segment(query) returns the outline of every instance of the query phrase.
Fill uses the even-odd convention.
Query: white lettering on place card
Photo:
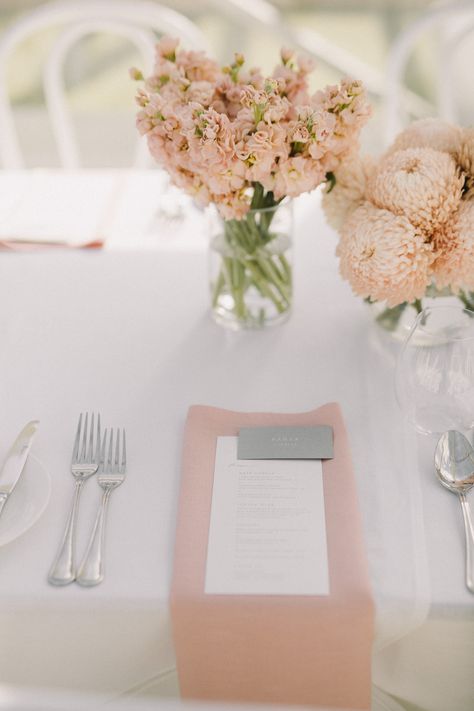
[[[217,438],[216,455],[205,582],[205,594],[305,595],[329,595],[329,580],[322,470],[321,460],[237,460],[237,437],[226,436]]]

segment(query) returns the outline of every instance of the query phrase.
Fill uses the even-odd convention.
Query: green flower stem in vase
[[[216,215],[212,231],[210,275],[213,316],[217,322],[235,330],[246,328],[258,328],[283,322],[289,315],[292,299],[292,271],[290,254],[292,243],[292,218],[291,203],[287,201],[276,203],[271,192],[265,194],[261,185],[256,183],[250,211],[240,220],[224,220]]]
[[[428,306],[456,305],[461,309],[468,309],[474,311],[474,292],[460,290],[456,295],[449,288],[439,289],[433,284],[427,288],[424,298],[409,303],[404,302],[393,307],[387,307],[385,303],[367,301],[372,311],[376,325],[389,334],[396,340],[402,341],[407,337],[419,313]]]

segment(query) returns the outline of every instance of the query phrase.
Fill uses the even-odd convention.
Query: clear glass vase
[[[248,329],[259,329],[284,322],[290,314],[292,299],[292,261],[291,257],[293,221],[291,200],[286,200],[273,207],[251,209],[242,220],[224,220],[214,211],[211,218],[210,279],[212,314],[216,322],[233,330]]]
[[[419,313],[427,307],[440,306],[454,306],[460,310],[467,309],[474,311],[474,292],[461,291],[457,294],[453,294],[449,288],[439,290],[432,284],[427,290],[423,298],[411,303],[405,302],[390,309],[384,302],[368,302],[375,324],[396,341],[404,341],[408,336]]]

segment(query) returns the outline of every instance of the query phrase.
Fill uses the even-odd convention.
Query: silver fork
[[[49,573],[48,580],[51,584],[60,586],[70,584],[75,578],[75,533],[80,494],[85,481],[91,476],[97,472],[100,460],[100,450],[101,436],[100,415],[97,416],[97,424],[96,435],[94,439],[94,413],[91,417],[90,429],[88,425],[89,413],[85,414],[83,427],[83,416],[81,412],[79,419],[73,450],[71,462],[71,472],[75,479],[75,489],[72,506],[68,517],[62,541],[53,564]]]
[[[81,585],[89,587],[99,584],[104,579],[104,554],[105,528],[107,507],[111,492],[124,482],[126,468],[126,445],[125,430],[116,430],[114,447],[114,431],[112,428],[108,440],[108,450],[107,461],[105,461],[105,454],[107,439],[107,430],[105,430],[101,454],[101,469],[97,480],[103,491],[102,500],[98,512],[90,540],[84,557],[77,574],[76,581]]]

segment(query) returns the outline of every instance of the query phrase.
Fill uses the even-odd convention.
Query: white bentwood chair
[[[357,76],[364,82],[370,92],[376,95],[383,94],[382,74],[347,50],[331,41],[319,33],[306,27],[297,27],[287,21],[276,6],[266,0],[209,0],[219,13],[241,20],[245,24],[259,25],[264,29],[269,30],[290,46],[299,49],[316,58],[321,62],[345,75]]]
[[[454,74],[453,67],[455,55],[466,39],[474,30],[474,3],[470,0],[454,0],[433,5],[413,23],[400,33],[392,44],[387,63],[385,81],[387,90],[385,106],[385,141],[387,145],[392,141],[412,112],[404,101],[405,83],[405,76],[409,60],[421,39],[430,31],[438,32],[437,55],[434,65],[436,96],[436,113],[447,121],[458,122],[459,118],[455,105],[453,92]]]
[[[105,33],[125,38],[138,49],[143,59],[145,69],[151,69],[157,35],[170,34],[180,38],[185,46],[194,49],[207,49],[207,43],[201,31],[187,18],[170,8],[150,0],[59,0],[41,5],[18,19],[6,29],[0,39],[0,164],[7,169],[21,169],[25,163],[20,144],[7,82],[7,66],[12,54],[19,44],[37,33],[49,28],[58,27],[58,33],[53,42],[43,69],[43,84],[46,108],[62,168],[77,169],[81,163],[78,147],[65,97],[63,71],[66,58],[75,44],[85,36],[96,33]],[[132,167],[145,167],[150,163],[144,142],[137,139],[137,147]]]
[[[374,98],[384,101],[387,93],[386,80],[383,69],[374,67],[314,29],[295,22],[288,22],[278,8],[267,0],[207,0],[222,13],[241,20],[245,24],[258,24],[264,29],[269,30],[290,46],[298,49],[315,58],[318,62],[335,70],[342,75],[351,76],[362,80],[368,91]],[[403,87],[402,92],[404,100],[415,116],[424,116],[431,105],[407,87]]]
[[[260,26],[263,31],[270,31],[284,43],[315,58],[319,64],[323,64],[343,76],[350,76],[362,80],[372,99],[384,109],[390,91],[387,85],[386,78],[383,68],[375,67],[364,61],[344,47],[336,43],[314,29],[296,21],[288,21],[276,6],[267,0],[207,0],[220,12],[245,25]],[[432,104],[405,85],[400,89],[400,95],[411,114],[415,117],[424,117],[433,110]],[[376,129],[367,143],[367,148],[371,153],[376,145],[383,141],[383,129]]]

